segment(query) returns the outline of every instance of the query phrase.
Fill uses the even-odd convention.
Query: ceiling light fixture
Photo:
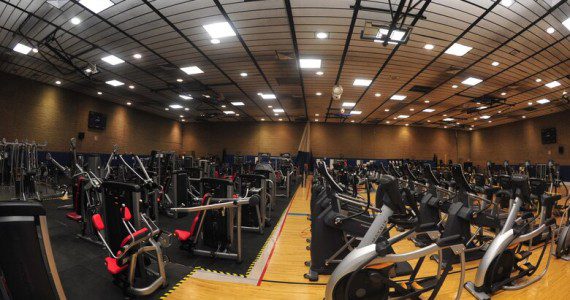
[[[342,105],[342,107],[351,108],[355,106],[357,104],[354,102],[343,102]]]
[[[538,83],[542,81],[542,79],[538,78],[534,80]]]
[[[501,95],[504,96],[507,94],[506,92],[502,92]]]
[[[321,76],[325,73],[322,71],[317,71],[315,74],[319,76]]]
[[[445,51],[445,53],[457,56],[462,56],[469,52],[469,51],[473,49],[472,47],[467,46],[457,43],[455,43]]]
[[[131,106],[132,104],[133,103],[129,101],[125,103],[127,104],[125,105]]]
[[[274,111],[272,112],[277,113],[284,113],[284,109],[280,108],[276,108],[272,110]]]
[[[114,5],[113,1],[107,0],[80,0],[79,3],[84,6],[88,9],[92,11],[93,13],[97,14],[102,11]]]
[[[550,100],[545,98],[543,99],[537,100],[536,102],[540,104],[546,104],[550,102]]]
[[[385,112],[389,112],[391,110],[389,109],[384,109]]]
[[[424,104],[425,103],[427,104],[431,102],[428,100],[424,100]]]
[[[18,43],[13,49],[13,50],[22,54],[27,55],[31,50],[32,52],[32,48],[27,46],[20,43]]]
[[[393,95],[389,98],[392,100],[398,101],[402,101],[408,96],[403,95],[399,95],[395,94],[397,95]]]
[[[142,55],[137,53],[133,55],[133,58],[137,59],[141,59],[142,57]]]
[[[324,32],[317,32],[316,35],[317,38],[320,39],[324,39],[328,38],[328,33]]]
[[[212,39],[209,41],[213,44],[220,44],[221,41],[218,39]]]
[[[323,94],[320,92],[316,92],[316,96],[320,96]]]
[[[452,85],[452,88],[456,89],[457,87],[458,89],[458,85]]]
[[[136,87],[133,85],[129,85],[129,89],[133,89]]]
[[[380,97],[381,95],[381,93],[375,93],[375,97]]]
[[[70,20],[70,21],[73,25],[77,25],[81,23],[81,19],[77,18],[79,17],[75,17]]]
[[[102,95],[103,93],[99,91],[100,92],[97,92],[98,95]]]
[[[40,51],[36,48],[34,48],[33,47],[32,52],[37,53]]]
[[[194,98],[190,95],[180,94],[179,97],[185,100],[191,100]]]
[[[56,81],[55,82],[56,85],[61,85],[62,82],[58,80]]]
[[[248,75],[248,73],[244,72],[240,73],[240,76],[243,77],[247,77]]]
[[[360,79],[358,78],[354,80],[353,85],[354,86],[369,86],[371,84],[372,80],[366,79]]]
[[[358,115],[362,114],[362,111],[354,110],[353,109],[350,113],[350,115]]]
[[[563,24],[569,31],[570,29],[570,18],[566,19],[566,20],[562,22],[562,26]]]
[[[499,62],[495,61],[494,61],[490,64],[493,66],[498,66],[501,64]]]
[[[109,56],[104,57],[100,60],[102,60],[111,65],[116,65],[124,63],[124,60],[121,59],[113,55],[109,55]]]
[[[320,60],[322,59],[303,58],[298,60],[300,61],[299,62],[300,68],[305,69],[316,69],[321,68],[322,61]]]
[[[116,80],[109,80],[111,81],[106,81],[106,84],[116,87],[124,85],[124,83],[120,81]]]
[[[545,86],[552,89],[553,88],[557,87],[561,85],[561,83],[557,81],[555,81],[545,84]]]
[[[477,85],[478,84],[484,80],[478,78],[472,77],[470,77],[461,82],[463,83],[462,84],[473,86]]]
[[[428,109],[424,109],[423,112],[431,113],[435,111],[435,109],[427,108]]]
[[[516,0],[501,0],[500,4],[506,7],[510,7],[515,1]]]
[[[553,34],[556,30],[552,27],[550,27],[546,29],[546,32],[549,34]]]
[[[233,111],[229,110],[227,111],[223,111],[224,114],[229,115],[233,115],[236,113]]]
[[[183,79],[179,78],[175,80],[178,82],[183,82]]]
[[[434,49],[434,45],[432,44],[425,44],[424,47],[424,49],[428,50],[432,50]]]
[[[444,118],[443,121],[450,122],[456,120],[453,118]]]
[[[265,100],[269,100],[276,99],[276,96],[273,94],[268,94],[258,93],[258,94],[261,98]]]
[[[402,119],[409,118],[409,115],[400,115],[396,118]]]
[[[178,104],[173,104],[169,105],[170,108],[175,109],[179,109],[183,108],[183,106]]]
[[[180,68],[182,71],[189,75],[199,74],[204,73],[199,67],[195,66],[187,66],[189,67],[184,67]]]
[[[491,117],[488,115],[484,115],[480,116],[480,119],[488,119]]]
[[[205,29],[212,39],[216,39],[233,36],[236,36],[236,34],[233,30],[231,26],[228,22],[218,22],[220,23],[215,23],[204,25],[203,26],[204,30]]]
[[[236,102],[232,102],[230,103],[234,106],[243,106],[245,105],[244,102],[238,101],[234,101]]]

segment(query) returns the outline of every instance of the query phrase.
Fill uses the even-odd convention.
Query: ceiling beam
[[[292,10],[290,0],[284,0],[287,13],[288,20],[290,31],[292,41],[295,53],[297,70],[299,75],[302,92],[305,115],[308,121],[309,117],[307,107],[306,96],[303,76],[302,71],[300,65],[300,54],[298,46],[296,33],[293,13]]]

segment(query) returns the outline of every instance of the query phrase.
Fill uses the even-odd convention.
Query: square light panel
[[[443,121],[449,122],[454,121],[454,118],[444,118]]]
[[[557,87],[561,85],[561,83],[557,81],[552,81],[554,82],[551,82],[544,85],[549,88],[553,88]]]
[[[179,109],[183,108],[183,106],[178,104],[173,104],[169,105],[170,108],[175,109]]]
[[[305,69],[320,69],[321,67],[321,63],[322,63],[321,59],[301,59],[299,60],[300,66],[300,68]]]
[[[566,19],[566,20],[562,22],[562,26],[563,24],[569,31],[570,29],[570,18]]]
[[[233,111],[223,111],[224,114],[229,115],[233,115],[236,113]]]
[[[234,106],[243,106],[245,105],[244,102],[238,101],[234,102],[232,102],[230,103]]]
[[[80,0],[79,3],[84,6],[88,9],[97,14],[98,13],[114,5],[113,1],[107,0]]]
[[[358,79],[358,78],[354,80],[353,85],[354,86],[369,86],[371,84],[372,80],[366,79]]]
[[[204,73],[199,67],[195,66],[187,66],[189,67],[184,67],[180,68],[182,71],[189,75],[192,75]]]
[[[111,81],[106,81],[106,84],[110,85],[115,87],[124,85],[124,83],[120,81],[116,80],[109,80]]]
[[[392,100],[398,101],[402,101],[408,96],[403,95],[394,95],[389,98]]]
[[[350,112],[350,115],[359,115],[363,112],[362,111],[354,110]]]
[[[400,115],[396,118],[402,119],[409,118],[409,115]]]
[[[106,62],[111,65],[116,65],[124,63],[124,60],[121,59],[113,55],[109,55],[109,56],[104,57],[100,60],[102,60]]]
[[[342,108],[343,107],[351,108],[355,106],[357,104],[354,102],[343,102],[342,104]]]
[[[180,94],[179,97],[185,100],[189,100],[193,99],[192,96],[188,95]]]
[[[471,49],[472,51],[472,47],[467,46],[457,43],[455,43],[449,48],[444,52],[447,54],[449,54],[457,56],[462,56],[469,52]]]
[[[541,99],[536,101],[537,103],[542,104],[546,104],[550,102],[550,100],[545,98],[546,99]]]
[[[484,115],[480,116],[480,119],[488,119],[491,117],[488,115]]]
[[[463,83],[462,84],[473,86],[477,85],[478,84],[484,80],[478,78],[472,77],[470,77],[461,82]]]
[[[273,109],[273,112],[276,113],[284,113],[284,109],[279,109],[281,108],[277,109]]]
[[[18,43],[13,49],[13,50],[22,54],[27,55],[32,49],[32,48],[27,46],[20,43]]]
[[[236,34],[233,30],[230,24],[226,22],[221,22],[217,23],[214,23],[206,25],[203,25],[203,27],[208,33],[212,39],[216,39],[233,36],[236,36]]]
[[[430,113],[435,111],[435,109],[434,109],[426,108],[428,109],[424,109],[423,112],[425,112]]]

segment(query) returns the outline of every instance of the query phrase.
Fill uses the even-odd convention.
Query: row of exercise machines
[[[71,205],[60,207],[71,211],[65,215],[79,224],[80,230],[78,236],[85,240],[103,245],[108,252],[105,262],[108,273],[112,275],[114,283],[121,287],[125,295],[134,296],[149,295],[168,284],[165,265],[168,260],[163,249],[170,247],[171,239],[176,238],[181,248],[193,255],[242,261],[242,231],[248,230],[262,234],[272,219],[272,212],[276,199],[277,186],[273,169],[265,164],[258,164],[252,174],[237,174],[223,178],[204,177],[203,172],[199,178],[190,178],[183,169],[173,168],[164,172],[135,155],[130,156],[118,154],[118,146],[114,148],[106,163],[100,170],[88,170],[77,160],[76,145],[73,138],[70,143],[73,160],[71,167],[63,166],[48,153],[46,159],[72,180]],[[5,299],[64,299],[65,295],[59,279],[49,240],[45,209],[40,202],[20,200],[14,201],[0,201],[0,238],[8,243],[0,249],[0,294]],[[179,216],[186,215],[190,221],[188,227],[168,232],[159,227],[158,216],[171,217],[175,214]],[[168,199],[176,186],[179,196],[187,200],[174,205]],[[161,185],[162,182],[172,182],[173,176],[179,181],[174,185]],[[284,178],[292,180],[294,170]],[[163,180],[157,180],[158,174],[163,174]],[[199,164],[189,168],[201,168]]]
[[[378,172],[364,172],[364,176],[354,176],[349,186],[337,182],[323,163],[318,162],[312,189],[311,206],[311,228],[309,272],[304,276],[310,280],[317,280],[320,274],[331,274],[326,289],[325,299],[418,299],[429,292],[429,299],[435,298],[454,265],[460,264],[460,276],[456,299],[460,298],[464,287],[477,299],[489,299],[496,291],[521,289],[539,280],[546,274],[551,258],[570,260],[569,198],[553,193],[545,180],[521,174],[503,175],[485,181],[493,185],[478,186],[467,179],[460,164],[451,165],[452,182],[444,184],[435,176],[429,163],[413,169],[410,164],[382,166]],[[437,261],[436,275],[423,277],[418,275],[427,258]],[[404,240],[411,240],[419,249],[404,253],[395,253],[393,245]],[[465,262],[480,260],[474,280],[465,282]],[[378,185],[374,205],[371,200],[371,182]],[[363,187],[367,196],[353,192],[356,187]],[[533,263],[530,258],[535,250],[539,254]],[[400,232],[395,236],[390,236],[393,228]],[[410,265],[411,260],[418,260],[414,267]],[[539,266],[545,261],[546,266],[540,271]]]

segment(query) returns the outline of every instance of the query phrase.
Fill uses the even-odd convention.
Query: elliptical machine
[[[553,255],[554,233],[556,223],[554,218],[540,218],[545,221],[533,230],[528,229],[539,216],[534,216],[531,212],[527,212],[518,217],[519,212],[524,205],[531,205],[529,180],[526,175],[512,175],[511,186],[514,198],[506,222],[485,253],[477,269],[475,281],[465,283],[465,287],[476,299],[490,299],[491,295],[500,290],[516,290],[526,287],[539,280],[546,274],[552,255],[548,255],[546,266],[541,274],[523,283],[516,282],[522,278],[532,276],[537,270],[543,258],[548,242],[543,243],[541,252],[536,265],[531,264],[528,260],[532,253],[531,247],[532,242],[528,243],[528,251],[522,249],[524,243],[548,231],[551,238],[550,251]],[[552,210],[560,196],[541,195],[542,208],[540,212],[541,216]],[[519,272],[513,276],[515,271]]]

